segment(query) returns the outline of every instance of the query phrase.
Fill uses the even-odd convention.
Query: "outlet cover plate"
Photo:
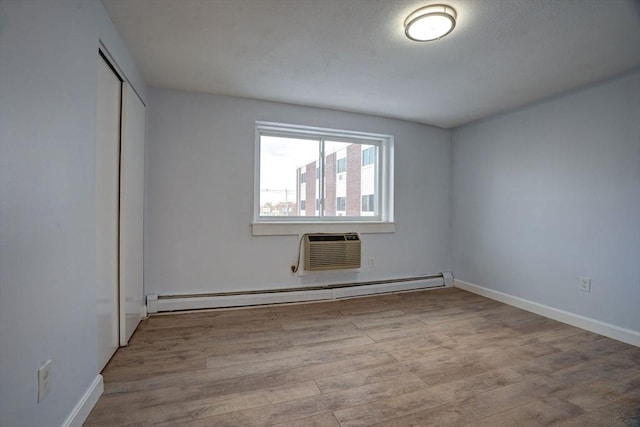
[[[41,402],[47,395],[50,391],[51,369],[51,360],[47,360],[38,370],[38,402]]]
[[[591,290],[591,278],[586,276],[579,276],[578,279],[579,290],[583,291],[584,292],[590,292]]]

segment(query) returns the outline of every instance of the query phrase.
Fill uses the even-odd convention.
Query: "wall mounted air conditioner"
[[[304,269],[309,271],[361,268],[361,242],[358,233],[322,233],[320,234],[306,234],[304,237]]]

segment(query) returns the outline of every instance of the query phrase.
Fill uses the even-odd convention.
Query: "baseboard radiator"
[[[453,282],[453,275],[449,272],[429,275],[374,281],[332,284],[309,287],[265,290],[255,291],[197,294],[169,295],[147,295],[147,312],[151,314],[164,312],[217,308],[240,307],[273,304],[331,300],[361,296],[425,289],[440,288],[452,286]]]

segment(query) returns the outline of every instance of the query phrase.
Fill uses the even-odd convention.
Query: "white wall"
[[[0,423],[3,427],[24,426],[60,426],[98,375],[96,364],[95,178],[96,103],[99,38],[103,41],[139,92],[144,96],[144,83],[102,5],[98,0],[49,0],[35,1],[1,0],[0,5],[0,379]],[[52,359],[51,392],[42,403],[37,403],[37,370],[43,361]]]
[[[453,224],[453,268],[457,279],[631,330],[640,331],[640,72],[630,74],[542,103],[457,129],[454,133]],[[577,275],[592,276],[592,293],[579,292],[577,288]]]
[[[253,290],[304,286],[308,284],[399,277],[450,270],[449,248],[451,155],[450,132],[419,124],[356,114],[236,98],[207,95],[151,88],[149,92],[147,207],[145,221],[145,293],[170,294]],[[361,273],[327,272],[293,278],[289,269],[291,260],[295,260],[298,246],[297,236],[252,236],[250,227],[253,205],[255,126],[257,120],[389,134],[395,136],[395,204],[396,234],[363,234],[363,257],[375,256],[376,268],[363,267]]]

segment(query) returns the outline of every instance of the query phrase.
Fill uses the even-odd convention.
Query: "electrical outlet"
[[[591,278],[586,276],[580,276],[578,277],[579,285],[579,290],[583,291],[584,292],[590,292],[591,290]]]
[[[373,257],[369,257],[369,266],[370,268],[374,268],[375,266],[375,258]]]
[[[51,383],[50,385],[51,375],[51,360],[47,360],[38,370],[38,402],[41,402],[47,395],[50,391]]]

